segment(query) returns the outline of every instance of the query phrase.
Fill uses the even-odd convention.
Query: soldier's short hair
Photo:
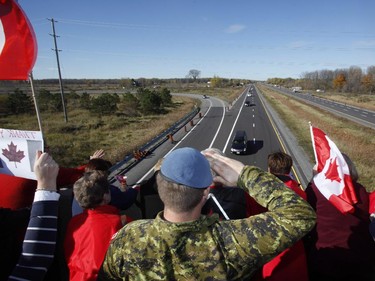
[[[95,170],[90,172],[84,173],[82,177],[74,183],[73,190],[75,198],[81,207],[85,209],[94,208],[98,206],[103,202],[104,194],[109,193],[109,183],[107,179],[107,173],[104,171]]]
[[[293,164],[293,161],[291,156],[283,152],[276,152],[268,155],[268,164],[269,172],[273,174],[288,174],[292,171],[291,170]]]
[[[199,204],[203,196],[205,189],[201,189],[193,188],[187,186],[172,182],[168,181],[159,173],[156,178],[157,182],[157,186],[159,195],[165,206],[174,211],[179,213],[191,211],[195,207]]]

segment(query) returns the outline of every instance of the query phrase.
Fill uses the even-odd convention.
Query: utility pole
[[[61,95],[63,108],[65,120],[65,122],[68,122],[68,120],[66,108],[65,104],[64,93],[61,75],[60,65],[59,61],[59,57],[58,52],[60,51],[62,51],[57,48],[57,42],[56,38],[58,37],[60,37],[55,34],[55,29],[54,24],[56,21],[52,18],[47,20],[51,21],[53,34],[49,34],[54,38],[54,44],[55,48],[51,50],[55,51],[57,62],[57,63],[59,78],[60,91]]]

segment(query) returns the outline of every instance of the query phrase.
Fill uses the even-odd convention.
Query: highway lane
[[[228,111],[228,106],[220,100],[213,97],[202,99],[201,113],[202,119],[198,115],[192,120],[193,124],[188,123],[187,127],[182,129],[174,135],[175,143],[165,142],[150,155],[141,161],[126,174],[128,178],[128,183],[131,184],[141,183],[150,178],[153,173],[152,169],[158,160],[166,155],[172,150],[183,147],[193,147],[199,150],[205,149],[209,147],[215,147],[225,152],[226,156],[236,159],[248,165],[254,165],[266,170],[267,168],[267,157],[269,153],[282,150],[282,146],[259,97],[254,86],[250,92],[252,96],[247,96],[250,86],[243,91],[243,92],[234,105]],[[238,130],[245,130],[248,137],[248,153],[245,155],[235,155],[230,152],[231,142],[235,133]],[[129,215],[135,218],[140,218],[140,212],[138,208],[134,206],[128,211]],[[252,106],[245,107],[243,103],[247,100],[251,101]],[[152,200],[149,200],[148,204],[152,204]]]
[[[298,99],[313,105],[317,106],[337,115],[358,123],[365,126],[375,129],[375,111],[368,110],[346,104],[333,101],[316,96],[309,93],[294,93],[290,90],[285,88],[276,88],[272,86],[266,85],[268,87],[284,94]]]
[[[238,117],[235,122],[228,118],[225,127],[231,129],[231,134],[227,138],[225,134],[220,134],[227,142],[224,148],[226,155],[234,159],[236,159],[248,165],[253,165],[261,168],[267,171],[267,156],[271,153],[282,149],[276,133],[272,126],[258,95],[254,87],[251,87],[251,96],[247,96],[245,92],[238,100],[236,105],[232,109],[232,117],[236,116]],[[243,130],[247,133],[248,141],[247,147],[248,151],[246,155],[238,155],[230,153],[231,142],[237,130]],[[250,101],[250,106],[244,106],[245,101]]]

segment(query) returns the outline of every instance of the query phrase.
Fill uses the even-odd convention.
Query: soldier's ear
[[[209,187],[205,189],[203,193],[203,198],[205,202],[208,198],[208,194],[210,193],[210,188]]]

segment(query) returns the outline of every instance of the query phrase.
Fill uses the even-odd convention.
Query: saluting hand
[[[239,161],[223,156],[213,151],[208,150],[203,152],[210,164],[212,170],[217,174],[213,180],[216,182],[222,183],[225,186],[236,186],[240,174],[245,165]]]

